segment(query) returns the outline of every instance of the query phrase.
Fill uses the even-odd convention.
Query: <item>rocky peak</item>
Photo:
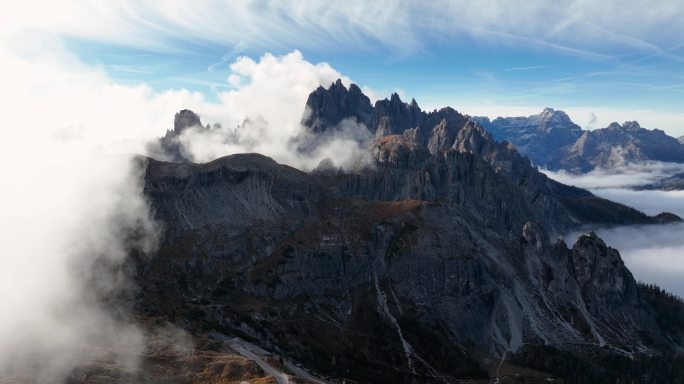
[[[352,118],[365,125],[376,140],[391,135],[403,135],[407,133],[407,137],[411,137],[414,144],[426,146],[431,139],[431,151],[438,151],[450,147],[453,143],[456,134],[468,119],[449,106],[429,113],[423,112],[414,98],[409,104],[403,101],[398,93],[394,92],[387,98],[376,101],[374,105],[370,105],[370,100],[366,97],[358,86],[351,84],[348,89],[338,80],[327,89],[320,87],[310,94],[307,101],[306,114],[301,122],[314,133],[319,134],[337,126],[343,119]],[[299,149],[310,149],[317,144],[316,143],[299,143]],[[321,142],[315,138],[314,142]]]
[[[455,132],[450,121],[446,119],[442,119],[433,129],[427,145],[428,151],[432,154],[443,152],[453,145],[455,138]]]
[[[343,84],[340,78],[338,78],[335,82],[331,84],[330,89],[332,91],[338,90],[342,91],[346,91],[347,90],[345,86]]]
[[[420,110],[420,108],[417,102],[416,102],[415,98],[412,98],[411,103],[410,101],[409,107],[413,110]]]
[[[637,121],[628,121],[624,123],[623,122],[622,128],[623,130],[630,131],[637,131],[641,129],[641,127]]]
[[[684,145],[684,136],[681,136],[677,138],[677,139],[679,143]]]
[[[377,139],[387,135],[403,133],[405,130],[419,126],[424,118],[424,114],[417,105],[417,103],[410,105],[402,101],[399,95],[396,92],[391,95],[389,100],[386,98],[375,103],[373,117],[371,120],[371,130],[374,130]]]
[[[491,121],[485,117],[477,117],[473,118],[485,127],[492,135],[495,140],[505,140],[510,142],[522,153],[527,155],[534,163],[544,166],[559,148],[571,145],[582,135],[582,128],[573,122],[565,112],[547,107],[541,113],[529,116],[507,117],[499,117]]]
[[[622,304],[625,300],[634,300],[636,293],[636,283],[632,275],[625,266],[618,251],[608,246],[595,232],[592,231],[579,237],[572,249],[571,263],[573,267],[574,275],[582,291],[582,295],[588,306],[592,311],[596,311],[600,304],[604,310],[612,305]]]
[[[181,134],[184,129],[196,126],[202,127],[202,124],[200,118],[197,114],[192,111],[188,109],[184,109],[175,114],[174,119],[174,123],[173,134],[177,136]]]
[[[199,116],[189,109],[183,109],[175,114],[174,119],[174,124],[173,129],[167,130],[164,136],[156,140],[147,143],[147,150],[153,157],[176,162],[191,162],[190,156],[180,141],[180,137],[183,132],[189,128],[195,128],[201,130],[207,130],[212,129],[209,125],[203,126]],[[215,124],[213,128],[219,129],[221,125]]]
[[[558,152],[559,161],[551,169],[563,169],[573,172],[587,172],[597,167],[610,168],[616,164],[633,163],[650,160],[668,162],[684,163],[684,148],[678,140],[667,135],[664,131],[656,129],[646,129],[642,127],[635,121],[627,121],[621,125],[616,122],[611,123],[608,127],[584,132],[583,136],[573,145]]]
[[[547,132],[554,129],[559,129],[571,131],[576,136],[581,132],[581,128],[572,122],[567,114],[561,110],[557,110],[547,107],[539,115],[540,127],[543,132]]]
[[[490,134],[483,129],[480,125],[472,121],[468,121],[462,129],[458,133],[455,141],[453,145],[453,148],[459,151],[472,153],[480,155],[484,154],[485,150],[495,144]]]
[[[327,89],[320,86],[313,92],[309,96],[306,103],[305,112],[302,122],[303,125],[308,127],[313,133],[325,132],[327,129],[336,127],[341,121],[347,118],[355,118],[359,123],[367,125],[372,115],[372,107],[369,98],[363,94],[359,87],[352,83],[348,90],[342,83],[340,78]]]
[[[613,122],[607,126],[606,129],[611,130],[621,130],[622,128],[622,127],[619,123],[615,122]]]
[[[555,122],[564,124],[564,126],[573,125],[568,115],[564,111],[560,110],[556,110],[547,106],[539,115],[537,115],[540,121],[543,122],[555,121]]]

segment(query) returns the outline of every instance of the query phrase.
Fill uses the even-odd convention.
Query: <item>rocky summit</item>
[[[590,130],[583,130],[576,124],[572,122],[564,112],[547,108],[539,114],[526,117],[500,117],[492,121],[485,117],[477,117],[473,118],[492,134],[496,140],[506,140],[514,144],[519,151],[527,156],[537,165],[552,170],[563,170],[575,173],[584,173],[600,167],[609,170],[631,163],[638,163],[646,161],[655,161],[684,163],[684,146],[681,139],[676,139],[667,135],[664,131],[656,129],[651,130],[643,128],[635,121],[628,121],[621,125],[614,122],[605,128]]]
[[[368,144],[373,160],[350,171],[328,168],[306,173],[257,154],[238,154],[199,164],[140,159],[144,167],[144,192],[164,229],[160,247],[153,257],[133,257],[140,291],[136,311],[141,316],[161,317],[193,333],[239,337],[285,360],[283,371],[304,382],[369,383],[609,382],[638,377],[654,383],[675,371],[684,345],[684,304],[660,290],[637,283],[619,255],[592,232],[582,236],[568,246],[558,235],[589,223],[638,224],[681,220],[674,215],[648,216],[631,208],[597,197],[584,190],[559,184],[542,174],[508,142],[499,142],[476,120],[449,108],[424,113],[415,101],[406,104],[395,94],[372,105],[355,84],[347,88],[339,81],[326,88],[317,88],[309,97],[302,121],[312,135],[324,137],[346,120],[372,134]],[[547,125],[545,135],[566,141],[580,133],[565,115],[548,109],[545,122],[567,124],[562,135]],[[650,376],[654,366],[669,366]],[[312,375],[300,375],[302,366]],[[577,369],[566,369],[570,361]]]
[[[520,152],[525,154],[536,164],[545,164],[556,155],[558,149],[572,145],[582,134],[582,128],[571,121],[565,112],[546,107],[540,114],[527,117],[499,117],[492,121],[485,117],[475,117],[474,120],[480,123],[485,129],[489,131],[496,140],[506,140],[512,143]]]

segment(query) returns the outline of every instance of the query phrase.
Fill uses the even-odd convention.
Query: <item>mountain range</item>
[[[612,123],[607,128],[584,130],[570,120],[567,114],[563,111],[546,108],[539,114],[526,117],[500,117],[490,121],[488,117],[475,117],[471,118],[489,131],[496,140],[505,140],[514,144],[519,151],[529,157],[535,165],[554,171],[563,170],[576,174],[589,172],[597,168],[611,170],[629,163],[638,163],[646,161],[654,161],[684,163],[684,146],[681,138],[677,139],[667,135],[664,131],[656,129],[650,130],[643,128],[635,121],[629,121],[622,124]]]
[[[347,88],[339,80],[328,88],[318,87],[309,97],[301,120],[309,134],[292,139],[299,152],[311,151],[349,122],[364,132],[372,161],[348,170],[322,166],[306,173],[259,154],[235,154],[202,164],[139,158],[144,171],[144,190],[157,220],[164,228],[159,249],[152,257],[131,255],[139,291],[135,309],[138,316],[171,322],[206,340],[242,340],[281,359],[273,364],[302,382],[361,383],[446,383],[529,382],[615,382],[639,377],[652,384],[682,376],[684,341],[684,302],[656,287],[637,283],[618,253],[591,231],[568,245],[559,235],[588,224],[625,225],[680,221],[670,212],[651,217],[639,211],[549,179],[510,143],[495,140],[480,122],[451,108],[425,112],[414,101],[405,104],[397,94],[372,104],[355,84]],[[516,124],[531,132],[543,125],[544,139],[562,143],[588,136],[561,112],[547,110],[533,123],[519,119]],[[171,148],[170,159],[182,152],[171,139],[189,125],[202,127],[199,117],[190,111],[179,112],[174,129],[155,148]],[[531,136],[521,147],[543,156],[540,140]],[[254,357],[241,345],[222,346],[220,351]],[[640,128],[630,125],[606,129],[641,133]],[[270,377],[279,383],[282,379],[276,371]],[[302,366],[314,376],[301,375]]]

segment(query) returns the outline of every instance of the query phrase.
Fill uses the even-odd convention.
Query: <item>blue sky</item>
[[[229,88],[226,78],[231,73],[227,65],[241,55],[257,58],[266,52],[281,55],[298,48],[310,62],[327,62],[354,81],[380,91],[390,92],[398,88],[404,94],[435,106],[455,99],[535,106],[571,106],[586,105],[649,108],[678,111],[684,99],[684,57],[650,57],[648,52],[629,52],[611,57],[595,57],[519,44],[503,47],[487,41],[466,40],[453,42],[427,41],[419,51],[406,53],[393,51],[379,42],[373,42],[369,48],[333,50],[325,47],[300,48],[295,44],[285,49],[264,49],[199,42],[178,42],[184,52],[168,52],[93,41],[81,38],[66,38],[68,48],[87,62],[103,66],[114,79],[130,83],[146,82],[156,89],[184,87],[211,95],[215,89]]]
[[[578,123],[593,128],[607,125],[610,121],[640,120],[644,126],[664,129],[674,135],[684,134],[684,22],[684,4],[679,1],[606,1],[598,3],[580,0],[551,2],[539,1],[435,1],[425,5],[407,1],[365,3],[356,0],[334,5],[323,1],[197,1],[190,5],[165,0],[152,6],[131,1],[91,3],[59,0],[53,11],[27,26],[60,38],[67,50],[89,65],[103,68],[114,81],[130,85],[145,83],[157,91],[181,88],[201,92],[212,101],[218,92],[232,89],[226,80],[231,72],[228,65],[242,55],[257,59],[266,53],[283,55],[298,49],[310,63],[325,62],[355,82],[385,96],[396,89],[406,98],[415,97],[420,105],[431,108],[449,105],[470,114],[499,115],[528,114],[547,106],[567,110]]]

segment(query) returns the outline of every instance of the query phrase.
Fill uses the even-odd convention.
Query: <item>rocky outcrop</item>
[[[443,152],[452,146],[455,140],[455,136],[456,130],[451,127],[449,120],[444,119],[433,129],[428,141],[427,146],[428,151],[432,154],[442,153]]]
[[[302,124],[308,127],[315,133],[319,134],[326,131],[331,127],[335,127],[345,119],[353,118],[360,124],[368,125],[372,117],[373,111],[369,98],[362,93],[358,86],[351,84],[348,90],[339,79],[327,89],[320,87],[310,94],[307,101]]]
[[[180,137],[185,131],[191,128],[202,130],[210,130],[210,126],[203,126],[199,116],[191,110],[185,109],[175,114],[174,119],[174,125],[173,130],[167,130],[166,134],[157,140],[153,140],[147,144],[147,152],[156,158],[176,162],[182,162],[187,163],[191,162],[191,156],[181,142]]]
[[[573,269],[573,274],[581,289],[583,298],[588,308],[594,311],[604,310],[609,312],[615,306],[619,306],[625,303],[636,303],[636,284],[632,275],[623,263],[617,250],[609,248],[593,231],[579,237],[572,251],[571,262]],[[603,293],[596,296],[596,292]]]
[[[187,109],[184,109],[175,114],[174,119],[174,128],[171,134],[177,136],[181,134],[186,128],[195,127],[202,127],[202,124],[198,115],[192,111]]]

